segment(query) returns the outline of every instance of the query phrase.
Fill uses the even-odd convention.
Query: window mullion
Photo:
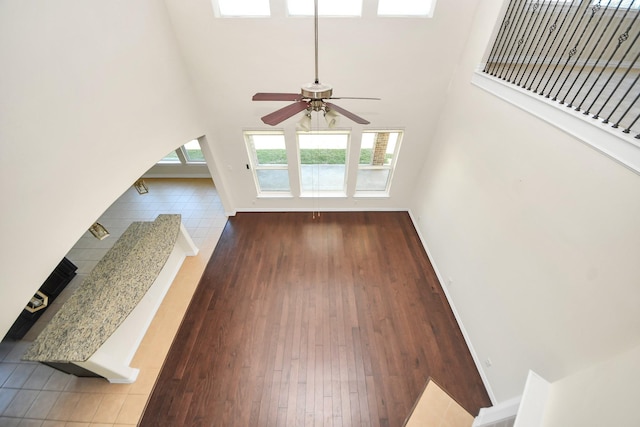
[[[184,151],[184,146],[180,146],[176,151],[176,153],[179,159],[181,164],[187,164],[188,162],[187,158]]]
[[[346,193],[348,197],[352,197],[356,191],[357,178],[359,166],[359,162],[362,137],[362,128],[356,128],[351,133],[350,139],[351,141],[348,156],[347,178],[346,185]]]

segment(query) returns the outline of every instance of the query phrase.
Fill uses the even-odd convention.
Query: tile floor
[[[0,346],[0,427],[19,426],[49,427],[74,426],[135,426],[139,420],[169,347],[203,271],[226,222],[223,209],[211,180],[199,179],[172,180],[146,179],[150,192],[141,196],[131,187],[98,219],[112,235],[100,242],[87,232],[66,255],[78,268],[77,275],[21,341],[1,341]],[[200,251],[197,256],[187,258],[165,298],[131,364],[140,370],[139,379],[133,384],[111,384],[102,379],[73,377],[40,364],[20,361],[21,356],[46,323],[128,226],[131,222],[153,220],[159,213],[180,213],[184,224]]]
[[[87,232],[70,251],[67,256],[78,268],[77,275],[29,332],[22,341],[1,341],[0,346],[0,427],[97,427],[134,426],[138,423],[167,353],[200,278],[227,220],[211,179],[145,179],[150,189],[148,194],[140,195],[131,187],[98,219],[112,235],[100,242]],[[134,384],[111,384],[103,379],[74,377],[40,364],[20,361],[21,356],[40,331],[132,221],[152,221],[159,213],[180,213],[184,224],[201,252],[196,256],[187,258],[163,301],[130,366],[140,369],[139,377]],[[464,416],[457,411],[456,403],[441,390],[428,387],[419,403],[430,424],[420,424],[429,427],[470,427],[473,420],[470,415]]]

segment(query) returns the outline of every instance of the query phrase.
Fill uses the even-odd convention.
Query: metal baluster
[[[557,61],[556,58],[558,58],[557,54],[564,42],[569,30],[572,26],[577,16],[581,6],[575,8],[571,7],[568,9],[567,16],[573,11],[570,22],[563,33],[561,38],[550,60],[549,66],[545,70],[541,79],[540,83],[545,82],[544,86],[540,92],[539,91],[540,95],[545,95],[546,88],[557,68],[557,64],[551,64]],[[548,79],[545,78],[547,72],[553,65],[553,69]],[[564,50],[560,56],[561,58],[564,54]],[[550,97],[547,93],[546,98]],[[537,91],[538,86],[534,92],[538,92]],[[565,49],[566,52],[566,46]]]
[[[559,74],[548,93],[546,98],[550,97],[550,96],[561,77],[564,70],[571,58],[575,53],[577,44],[581,38],[578,38],[578,40],[573,48],[570,49],[567,60],[561,69]],[[574,29],[569,40],[562,53],[560,58],[564,57],[566,50],[571,44],[573,40],[575,35],[580,27],[585,16],[587,16],[588,9],[585,9],[585,13],[581,16],[580,20]],[[580,37],[581,37],[594,15],[596,10],[595,7],[590,9],[592,10],[591,16],[586,24]],[[558,91],[552,100],[556,102],[559,91]],[[597,2],[597,8],[600,8],[600,1]]]
[[[495,66],[498,60],[494,55],[496,55],[498,50],[501,45],[503,38],[508,31],[507,27],[509,26],[510,22],[510,18],[511,14],[515,8],[515,1],[511,1],[506,12],[495,42],[489,55],[487,62],[483,71],[491,75],[495,75],[491,71],[491,67],[495,68]]]
[[[512,41],[514,39],[514,35],[516,36],[515,38],[517,41],[517,34],[519,34],[521,26],[520,20],[523,14],[526,4],[527,0],[522,1],[522,7],[519,7],[514,27],[514,31],[512,31],[508,41],[505,46],[505,50],[504,59],[503,63],[510,63],[510,59],[511,49],[513,48]],[[509,65],[504,66],[502,71],[498,77],[504,80],[506,80],[504,73],[509,71]]]
[[[618,125],[631,109],[636,103],[640,97],[640,92],[635,98],[618,122],[618,123],[612,126],[617,129]],[[623,130],[623,133],[630,133],[630,130],[640,117],[640,114],[636,116],[636,117],[631,123],[630,125]],[[639,76],[637,76],[633,83],[631,88],[630,89],[634,87],[636,82],[637,82]],[[640,136],[636,135],[636,139]]]
[[[603,66],[596,78],[596,82],[600,81],[603,74],[612,62],[615,55],[624,42],[628,41],[629,32],[640,15],[637,11],[632,22],[625,32],[618,37],[618,42],[614,50],[608,59],[604,67]],[[604,90],[608,85],[611,79],[619,67],[621,63],[630,51],[631,47],[633,46],[640,35],[639,31],[636,35],[631,45],[627,50],[618,64],[598,93],[587,109],[586,107],[584,114],[589,114],[592,108],[597,101]],[[580,108],[590,93],[591,89],[582,102],[578,107]],[[599,118],[599,113],[597,113],[592,117],[596,119]]]
[[[634,46],[636,42],[640,36],[640,32],[637,32],[631,44],[626,51],[623,56],[618,63],[597,95],[594,100],[591,104],[586,110],[590,112],[593,106],[610,82],[612,78],[621,66],[624,60],[630,52]],[[599,118],[600,114],[611,98],[611,94],[603,105],[593,117],[595,119]],[[621,36],[619,39],[619,45],[623,43],[627,39],[620,40],[624,37]],[[620,81],[612,93],[612,95],[620,84]],[[628,73],[628,69],[625,75]]]
[[[610,66],[614,68],[584,113],[589,114],[596,104],[601,105],[593,117],[598,119],[606,109],[604,123],[614,122],[612,128],[625,127],[623,133],[631,133],[632,129],[640,119],[640,113],[630,117],[640,99],[639,81],[640,75],[635,68],[640,58],[636,43],[640,37],[640,31],[634,26],[640,18],[640,11],[636,5],[640,0],[582,0],[577,4],[566,5],[559,0],[511,0],[508,6],[485,65],[483,72],[558,101],[572,108],[580,100],[575,110],[580,112],[604,79]],[[629,40],[631,31],[637,31],[621,59],[616,58],[623,44]],[[631,54],[635,56],[629,68],[623,68],[624,59]],[[620,34],[616,46],[612,42],[621,29],[625,27],[624,33]],[[621,76],[611,91],[608,88],[613,79]],[[633,19],[630,24],[624,25],[633,11]],[[621,91],[621,85],[630,83],[630,87]],[[636,77],[632,80],[629,76],[632,71]],[[627,106],[632,95],[636,94],[632,102]],[[602,95],[606,89],[608,93],[606,99]],[[605,64],[601,67],[604,57],[608,57]],[[640,132],[636,132],[635,138],[640,139]],[[607,106],[616,103],[612,110]],[[623,9],[625,14],[618,16]]]
[[[618,102],[609,115],[602,123],[608,123],[613,115],[626,97],[633,88],[636,83],[640,77],[640,75],[637,75],[632,84],[625,94],[625,95],[620,98]],[[640,51],[634,59],[631,65],[627,69],[620,80],[617,84],[614,89],[605,103],[605,105],[611,100],[612,96],[617,90],[628,74],[640,57]],[[621,120],[620,118],[612,127],[617,128],[619,123]],[[597,112],[600,113],[604,107],[604,106]]]
[[[591,76],[594,71],[602,59],[607,49],[610,45],[612,40],[618,32],[623,22],[632,6],[632,3],[630,3],[623,16],[619,21],[615,29],[612,31],[610,36],[597,59],[595,62],[594,66],[590,67],[589,72],[587,76],[571,101],[568,106],[572,106]],[[594,81],[581,102],[575,109],[576,111],[580,111],[582,105],[595,86],[603,72],[609,64],[609,60],[606,65],[602,69],[598,77]],[[591,56],[599,44],[606,31],[603,31],[601,35],[589,56]],[[613,12],[609,21],[607,24],[607,29],[615,15]],[[614,51],[614,55],[621,44],[619,42]],[[616,12],[620,6],[623,3],[619,3]],[[626,32],[628,37],[629,27]],[[637,13],[633,23],[638,16]],[[588,115],[588,110],[584,112]],[[583,67],[583,69],[586,65],[586,61]],[[579,74],[583,71],[581,70]]]
[[[571,67],[567,75],[558,92],[559,93],[562,89],[579,61],[583,60],[584,61],[583,65],[576,76],[573,77],[573,81],[559,104],[564,104],[567,97],[578,80],[581,74],[600,41],[608,26],[601,32],[597,42],[587,58],[583,58],[582,54],[589,44],[592,38],[598,29],[602,20],[605,15],[606,8],[608,8],[612,0],[609,0],[602,13],[598,19],[582,48],[577,55],[574,63]],[[620,2],[609,20],[610,23],[615,13],[618,9],[620,4]],[[594,7],[592,16],[589,22],[590,22],[596,12]],[[571,107],[571,102],[566,106]],[[585,25],[585,32],[587,27]],[[582,38],[582,34],[580,38]]]
[[[549,33],[545,42],[542,49],[545,53],[545,55],[540,62],[540,66],[536,72],[530,86],[526,89],[530,90],[538,76],[539,72],[546,61],[549,53],[565,23],[571,9],[571,6],[565,6],[566,12],[559,27],[558,27],[557,23],[562,13],[562,9],[559,13],[554,22],[549,29]],[[550,68],[548,64],[542,77],[533,92],[536,93],[539,86],[544,79],[547,70]],[[548,51],[546,48],[547,43],[551,35],[555,30],[555,34]],[[558,3],[556,1],[556,6]]]
[[[544,26],[541,21],[536,27],[536,30],[532,39],[537,41],[534,48],[534,44],[533,40],[530,44],[525,55],[525,61],[523,61],[520,68],[526,70],[526,67],[523,66],[525,62],[529,65],[535,66],[535,60],[532,65],[531,61],[526,61],[533,46],[533,56],[535,56],[539,45],[543,35],[538,38],[538,34],[541,28],[545,27],[546,28],[551,19],[553,11],[559,2],[547,2],[544,12],[539,13],[539,16],[543,17],[542,21],[544,21],[544,17],[547,16],[547,21]],[[522,79],[523,79],[526,73],[524,71],[517,83],[518,86],[521,86]],[[552,3],[554,6],[551,14],[549,14],[549,8]],[[531,71],[527,74],[529,78],[532,73]],[[517,79],[520,69],[516,75],[516,79]],[[526,80],[524,85],[526,87]]]
[[[499,77],[498,74],[502,69],[505,61],[504,58],[508,42],[511,36],[513,29],[515,28],[516,22],[515,16],[517,15],[519,9],[519,5],[513,0],[514,6],[512,10],[512,16],[510,16],[509,21],[508,27],[505,31],[499,47],[499,51],[495,62],[495,66],[491,73],[492,76]]]
[[[507,78],[508,81],[511,81],[511,77],[516,68],[517,67],[524,49],[525,40],[529,33],[530,26],[534,20],[533,15],[537,16],[536,12],[539,6],[539,0],[535,0],[537,1],[529,6],[528,17],[526,25],[522,34],[517,41],[517,45],[516,54],[520,50],[517,56],[513,62],[513,67],[510,72]],[[522,51],[520,49],[522,45]],[[513,82],[515,83],[515,78]]]

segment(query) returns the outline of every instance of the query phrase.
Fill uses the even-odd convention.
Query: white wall
[[[165,164],[159,163],[154,165],[144,173],[143,178],[211,178],[211,174],[207,164]]]
[[[114,1],[27,0],[0,2],[0,152],[0,189],[3,196],[0,230],[2,245],[0,288],[0,337],[4,335],[25,304],[64,255],[102,212],[156,161],[172,150],[203,133],[189,80],[183,67],[164,4],[160,0]]]
[[[640,411],[638,411],[638,393],[637,389],[640,382],[640,345],[633,349],[572,375],[552,384],[543,422],[543,427],[563,427],[567,426],[598,427],[604,426],[633,427],[640,425]]]
[[[453,280],[448,290],[498,402],[521,394],[528,369],[533,370],[552,382],[640,344],[640,286],[640,264],[637,260],[640,248],[640,177],[561,131],[470,84],[473,69],[480,63],[501,7],[501,0],[480,1],[472,30],[451,88],[428,159],[418,180],[412,212],[442,276]],[[485,367],[484,360],[492,360],[492,367]]]
[[[257,198],[252,172],[244,167],[249,161],[242,130],[283,130],[294,146],[296,117],[274,127],[264,125],[259,118],[287,104],[280,102],[252,102],[250,97],[257,92],[299,92],[301,85],[314,80],[314,44],[313,19],[309,17],[286,17],[286,0],[271,0],[272,18],[215,18],[210,0],[166,0],[171,19],[207,118],[207,136],[215,158],[219,162],[222,185],[227,190],[235,210],[283,210],[340,209],[408,209],[416,174],[425,158],[428,145],[425,140],[433,131],[450,76],[466,37],[476,0],[438,1],[433,19],[404,19],[375,17],[375,1],[364,1],[363,18],[319,18],[319,75],[321,82],[333,84],[335,96],[381,97],[381,101],[340,100],[335,103],[370,120],[372,125],[364,127],[342,118],[339,127],[359,135],[363,129],[385,129],[401,127],[405,132],[390,198],[344,198]],[[315,124],[325,125],[321,117]],[[290,153],[296,153],[296,148],[291,146]]]

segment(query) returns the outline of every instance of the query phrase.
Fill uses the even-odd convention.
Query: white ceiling
[[[334,96],[379,97],[382,101],[340,100],[335,103],[369,120],[372,128],[400,128],[405,130],[405,138],[399,162],[405,162],[403,168],[411,170],[411,180],[423,162],[428,144],[446,97],[446,90],[464,46],[478,0],[439,0],[432,18],[380,18],[376,16],[377,0],[364,0],[363,17],[341,18],[319,17],[319,77],[321,82],[332,84]],[[299,92],[301,86],[314,80],[314,29],[312,17],[286,17],[286,0],[271,0],[272,18],[215,18],[210,0],[166,0],[167,9],[189,72],[210,128],[209,137],[218,145],[226,163],[237,157],[247,156],[240,144],[228,144],[229,140],[239,138],[241,129],[272,129],[260,121],[260,117],[286,105],[286,102],[251,102],[251,96],[257,92]],[[278,128],[294,127],[297,119],[291,117]],[[357,126],[344,117],[339,126],[350,128]]]
[[[382,102],[348,102],[358,111],[379,124],[395,126],[418,106],[426,113],[434,112],[432,100],[442,96],[467,33],[471,16],[466,6],[474,6],[474,0],[441,1],[437,4],[434,18],[380,18],[375,15],[375,1],[365,1],[364,17],[355,18],[319,18],[319,80],[334,85],[334,96],[367,96],[384,98]],[[314,31],[312,17],[285,17],[286,0],[272,0],[272,18],[215,18],[210,0],[195,0],[187,2],[167,0],[169,13],[197,87],[208,90],[204,101],[213,106],[220,105],[218,98],[224,98],[224,110],[262,114],[285,104],[261,105],[247,104],[254,92],[298,92],[301,85],[314,79]],[[260,121],[250,121],[247,126],[260,125]]]

